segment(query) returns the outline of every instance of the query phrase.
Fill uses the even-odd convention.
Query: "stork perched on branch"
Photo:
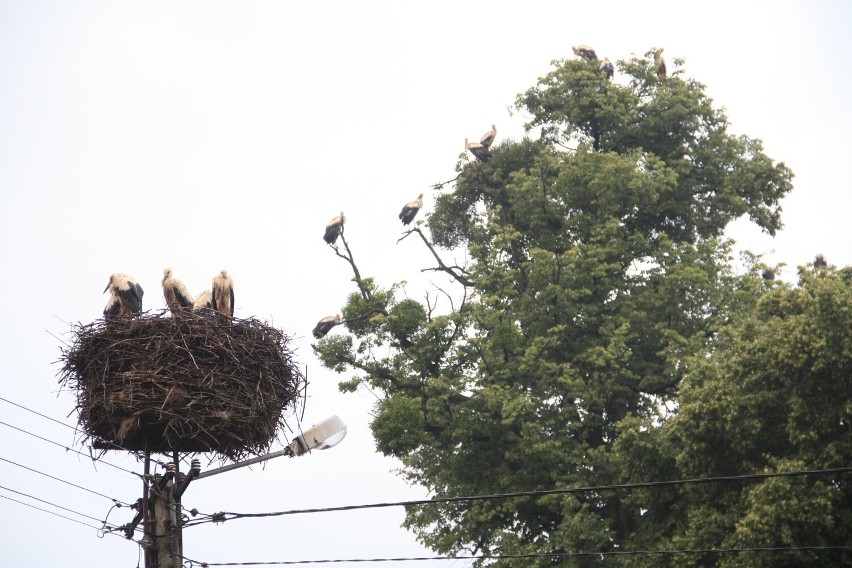
[[[223,269],[220,273],[213,278],[212,287],[212,303],[213,309],[224,315],[232,318],[234,311],[234,295],[233,280],[228,274],[227,270]]]
[[[665,60],[662,55],[664,48],[660,48],[655,54],[654,66],[657,76],[659,80],[664,80],[666,77],[666,65]]]
[[[467,138],[465,138],[465,149],[471,152],[478,161],[486,162],[493,154],[488,147],[480,143],[474,142],[469,142]]]
[[[117,315],[129,315],[142,313],[142,299],[144,292],[136,279],[131,276],[120,273],[115,273],[110,276],[107,286],[103,292],[111,291],[111,295],[105,308],[103,314],[105,318],[110,318]]]
[[[180,280],[173,277],[173,273],[171,268],[165,268],[162,283],[163,292],[166,303],[172,314],[174,314],[182,309],[188,309],[193,307],[194,300],[184,283]]]
[[[423,198],[424,194],[420,193],[416,199],[406,204],[402,209],[399,215],[399,218],[405,226],[411,223],[423,205]]]
[[[342,321],[340,314],[337,315],[324,317],[317,323],[312,332],[315,338],[319,339],[327,335],[330,330],[337,325],[341,325]]]
[[[494,141],[496,137],[497,130],[496,129],[496,125],[492,124],[491,130],[487,131],[481,138],[480,143],[486,148],[490,150],[490,148]]]
[[[606,56],[600,63],[599,68],[602,71],[606,74],[607,79],[612,79],[614,72],[614,66]]]
[[[577,46],[572,46],[572,49],[575,55],[591,60],[597,59],[596,53],[594,49],[589,46],[585,45],[581,45]]]
[[[339,216],[334,217],[326,226],[323,238],[327,244],[334,245],[337,239],[343,232],[343,227],[346,220],[344,213],[341,211]]]

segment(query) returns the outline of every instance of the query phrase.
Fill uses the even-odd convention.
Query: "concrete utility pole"
[[[148,496],[146,510],[147,518],[143,520],[145,551],[145,568],[179,568],[183,566],[182,532],[181,527],[183,522],[180,499],[190,482],[200,474],[200,461],[196,459],[192,460],[190,472],[186,475],[177,471],[179,461],[175,453],[175,462],[168,464],[166,475],[154,475],[152,484],[149,476],[146,480],[146,488],[150,482],[147,492]]]
[[[180,462],[177,451],[173,455],[173,462],[168,463],[165,475],[150,475],[150,453],[146,447],[143,481],[143,496],[139,510],[134,520],[123,528],[128,539],[132,538],[137,524],[141,521],[143,528],[142,544],[145,558],[145,568],[183,568],[182,530],[183,520],[181,497],[193,479],[217,474],[282,456],[300,456],[315,450],[323,450],[334,446],[346,436],[347,426],[335,415],[306,430],[282,450],[202,473],[199,459],[192,459],[190,472],[186,474],[179,471]]]
[[[181,558],[182,548],[177,529],[179,525],[174,504],[174,483],[175,471],[174,464],[169,464],[169,470],[164,477],[156,474],[151,496],[153,517],[150,524],[152,531],[152,546],[156,560],[154,564],[155,568],[180,568],[182,564]]]

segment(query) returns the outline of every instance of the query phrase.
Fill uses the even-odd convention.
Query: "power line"
[[[208,518],[188,523],[187,527],[208,522],[220,522],[241,518],[258,518],[313,513],[321,513],[365,509],[425,505],[486,500],[506,499],[520,497],[589,493],[605,491],[624,490],[693,484],[761,480],[771,478],[839,474],[852,472],[852,467],[812,470],[803,470],[787,472],[777,472],[671,480],[605,485],[560,489],[530,491],[485,495],[463,496],[406,501],[364,504],[322,508],[300,509],[263,513],[246,513],[224,512],[217,513]]]
[[[121,537],[121,535],[112,532],[112,526],[110,530],[103,530],[106,528],[106,524],[105,520],[102,527],[96,527],[82,521],[65,516],[54,512],[4,495],[0,495],[0,498],[6,499],[20,504],[55,516],[84,526],[96,530],[99,537],[105,534],[108,534]],[[130,538],[122,537],[123,540],[129,540],[139,545],[143,544],[141,542]],[[83,516],[87,516],[80,513],[75,513]],[[192,560],[187,558],[186,560],[192,562]],[[118,529],[122,527],[114,527]]]
[[[2,397],[0,397],[0,401],[5,402],[19,408],[36,415],[78,432],[85,434],[85,431],[73,426],[67,424],[37,411]],[[111,449],[122,450],[132,454],[139,454],[137,452],[130,450],[115,443],[110,441],[104,442],[109,445]],[[151,460],[162,467],[167,467],[166,463],[155,460]],[[94,461],[100,461],[89,456]]]
[[[4,486],[0,485],[0,489],[14,493],[19,495],[51,506],[62,510],[70,512],[75,514],[98,522],[102,522],[105,527],[108,523],[100,519],[60,505],[45,500]]]
[[[587,551],[564,553],[545,553],[451,556],[408,557],[386,558],[319,559],[315,560],[281,561],[228,562],[222,563],[197,563],[202,567],[225,566],[258,566],[345,563],[423,561],[445,560],[449,561],[468,560],[540,559],[544,558],[555,559],[567,559],[585,557],[651,556],[668,556],[694,554],[729,554],[749,552],[758,553],[776,553],[814,551],[845,551],[852,550],[852,546],[840,545],[824,546],[759,547],[688,549],[650,550],[620,551]]]
[[[99,527],[93,526],[80,520],[71,518],[60,514],[53,511],[48,510],[4,495],[0,495],[0,498],[6,499],[32,508],[70,521],[77,523],[96,530],[100,530]]]
[[[49,439],[23,429],[2,421],[0,421],[0,424],[41,440],[66,450],[88,458],[94,463],[100,463],[115,468],[141,478],[141,474],[103,460],[97,459],[92,456]]]
[[[0,456],[0,460],[41,475],[80,489],[107,499],[122,506],[131,506],[130,504],[116,499],[95,491],[62,479],[43,472],[18,463]]]
[[[76,432],[80,432],[80,430],[74,426],[72,426],[41,413],[19,404],[2,397],[0,397],[0,401],[2,401],[44,418],[51,421],[73,430]]]

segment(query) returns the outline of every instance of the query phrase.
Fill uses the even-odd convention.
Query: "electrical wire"
[[[0,460],[38,474],[55,480],[107,499],[122,506],[131,506],[130,504],[87,488],[62,479],[43,472],[18,463],[0,456]]]
[[[15,426],[2,421],[0,421],[0,425],[8,427],[61,448],[68,452],[72,452],[90,459],[94,463],[98,463],[106,465],[138,477],[142,477],[142,474],[133,471],[100,459],[97,459],[90,455],[61,444],[49,439]]]
[[[589,493],[605,491],[625,490],[693,484],[761,480],[770,478],[818,475],[843,474],[852,472],[852,467],[816,470],[803,470],[787,472],[777,472],[671,480],[604,485],[561,489],[531,491],[484,495],[464,496],[406,501],[364,504],[322,508],[299,509],[262,513],[247,513],[225,512],[215,513],[211,517],[190,522],[185,526],[192,526],[209,522],[220,522],[242,518],[256,518],[315,513],[320,513],[367,509],[407,506],[432,505],[434,504],[515,498],[519,497]]]
[[[74,510],[28,494],[0,485],[0,489],[14,493],[19,495],[51,506],[62,510],[70,512],[85,518],[99,522],[102,522],[101,519]]]
[[[99,530],[99,528],[84,522],[77,519],[74,519],[46,509],[3,495],[0,495],[0,498],[6,499],[32,508],[70,521],[86,526],[95,530]]]
[[[2,397],[0,397],[0,401],[5,402],[19,408],[34,414],[51,421],[73,430],[76,432],[81,432],[77,427],[72,426],[29,408]]]
[[[76,519],[71,518],[37,506],[15,499],[8,497],[4,495],[0,495],[1,498],[38,510],[75,523],[83,525],[96,531],[99,538],[106,534],[122,537],[121,535],[115,533],[110,530],[104,530],[104,527],[97,527]],[[142,546],[142,542],[124,537],[123,540],[130,540],[140,546],[140,551]],[[84,516],[88,516],[76,512],[74,513]],[[120,529],[122,527],[116,527],[112,530]],[[185,558],[191,563],[192,559]],[[103,524],[107,524],[105,520]]]
[[[3,397],[0,397],[0,401],[5,402],[26,411],[56,423],[77,432],[81,432],[81,430],[74,426],[72,426],[39,412],[25,406],[12,401]],[[111,449],[122,450],[138,456],[140,452],[133,451],[112,442],[108,442]],[[165,468],[169,464],[160,461],[152,460],[158,465]],[[96,461],[100,461],[101,460],[96,460],[90,456],[86,456]]]
[[[520,559],[568,559],[586,557],[652,556],[669,556],[695,554],[727,554],[751,552],[756,553],[777,553],[811,551],[852,551],[852,546],[840,545],[823,546],[758,547],[690,549],[645,550],[623,551],[589,551],[558,553],[545,553],[451,556],[376,558],[326,559],[289,561],[268,561],[209,563],[194,563],[203,567],[226,566],[258,566],[348,563],[420,561],[495,560]]]
[[[670,556],[688,554],[725,554],[749,552],[760,553],[773,553],[815,551],[852,551],[852,546],[844,545],[832,545],[777,547],[710,548],[700,549],[676,549],[621,551],[585,551],[569,553],[545,553],[451,556],[372,558],[326,559],[283,561],[258,561],[214,563],[198,561],[174,552],[167,553],[184,561],[191,567],[238,566],[271,566],[340,563],[393,562],[412,561],[437,561],[523,559],[565,559],[585,557],[646,556]],[[0,494],[0,497],[96,530],[103,533],[102,529],[81,521]],[[80,513],[73,513],[95,519]],[[28,497],[31,496],[12,490]],[[141,545],[139,541],[130,539]],[[108,531],[104,534],[114,534]]]

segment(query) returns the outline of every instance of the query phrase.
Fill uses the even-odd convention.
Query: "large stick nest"
[[[214,452],[225,458],[236,460],[265,453],[275,439],[278,427],[286,427],[285,414],[294,413],[306,381],[295,364],[286,334],[254,319],[230,319],[213,312],[202,313],[187,311],[172,317],[153,315],[97,320],[91,324],[74,326],[72,343],[62,351],[59,384],[76,391],[80,425],[95,447],[162,453],[181,452]]]

